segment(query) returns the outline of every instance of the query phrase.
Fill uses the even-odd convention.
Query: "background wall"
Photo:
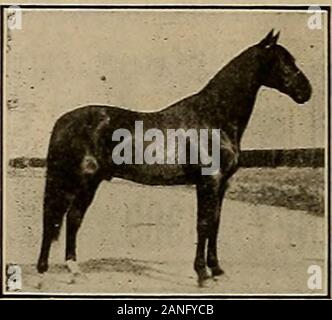
[[[92,103],[120,105],[137,110],[155,110],[166,106],[201,89],[218,70],[241,51],[260,40],[272,28],[281,31],[280,41],[296,58],[298,66],[306,73],[313,86],[313,97],[305,106],[299,106],[289,98],[273,90],[261,88],[253,115],[242,144],[245,149],[324,147],[325,72],[325,30],[311,30],[307,27],[308,13],[290,12],[208,11],[106,11],[23,11],[22,30],[11,31],[7,36],[6,74],[5,98],[7,102],[5,121],[7,157],[26,156],[45,157],[50,132],[55,121],[61,114],[80,105]],[[323,17],[323,25],[327,20]]]

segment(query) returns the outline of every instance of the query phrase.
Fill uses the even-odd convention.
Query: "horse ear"
[[[274,46],[276,44],[278,40],[280,35],[280,31],[278,31],[278,32],[273,38]]]
[[[280,32],[278,32],[274,37],[274,29],[272,29],[259,44],[261,46],[265,48],[269,48],[277,43],[278,37],[279,39]]]

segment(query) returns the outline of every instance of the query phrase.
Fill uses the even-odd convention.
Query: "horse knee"
[[[202,278],[203,277],[207,276],[206,265],[205,260],[202,258],[196,258],[194,262],[194,269],[198,275],[198,276]]]

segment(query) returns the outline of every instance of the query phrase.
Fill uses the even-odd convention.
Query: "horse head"
[[[311,84],[305,75],[297,66],[295,62],[295,58],[291,55],[287,49],[277,43],[280,33],[279,31],[275,36],[272,29],[263,40],[262,40],[255,46],[260,54],[259,55],[263,63],[262,78],[262,84],[268,87],[276,89],[292,98],[296,103],[303,104],[309,100],[311,96],[312,90]]]

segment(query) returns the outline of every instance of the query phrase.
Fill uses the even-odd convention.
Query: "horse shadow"
[[[109,258],[90,259],[85,261],[79,262],[79,267],[83,274],[89,277],[89,274],[98,273],[102,274],[103,273],[109,274],[116,273],[123,273],[129,276],[132,275],[139,277],[143,277],[167,283],[171,283],[187,287],[191,287],[195,286],[194,277],[193,275],[185,275],[170,271],[165,262],[139,259],[115,257],[107,257]],[[69,272],[65,264],[56,263],[51,265],[48,272],[51,275],[63,275],[65,279]],[[23,272],[27,274],[34,275],[35,273],[35,265],[30,264],[23,266]]]

